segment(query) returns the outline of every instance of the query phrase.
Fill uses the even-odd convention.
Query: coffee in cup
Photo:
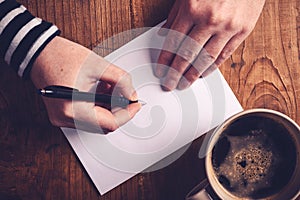
[[[205,186],[209,194],[204,194],[215,198],[228,199],[270,199],[274,200],[295,198],[299,195],[300,181],[300,164],[300,129],[298,125],[289,118],[281,113],[272,110],[262,109],[254,109],[242,112],[230,118],[215,130],[208,145],[207,154],[205,161],[206,172],[209,185]],[[193,190],[188,196],[187,199],[204,199],[203,195],[199,198],[200,190],[202,195],[204,189],[197,187],[197,191]]]

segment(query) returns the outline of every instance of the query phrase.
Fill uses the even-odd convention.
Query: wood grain
[[[281,1],[267,1],[263,12],[253,32],[234,54],[222,67],[222,71],[244,108],[249,108],[260,107],[269,108],[283,112],[295,120],[299,123],[299,89],[300,85],[299,66],[299,25],[299,19],[298,14],[299,6],[299,2],[283,0]]]
[[[0,67],[0,199],[100,199],[104,200],[123,199],[159,200],[182,199],[193,186],[204,178],[203,160],[199,160],[198,152],[203,138],[196,140],[182,157],[167,167],[154,172],[139,174],[103,196],[99,195],[92,182],[60,130],[49,123],[44,105],[40,97],[35,94],[35,89],[31,82],[22,80],[8,67]],[[264,107],[278,110],[286,114],[300,124],[300,53],[299,49],[300,41],[300,0],[268,0],[262,14],[254,30],[247,39],[221,67],[221,71],[244,108]],[[152,26],[165,19],[174,1],[170,0],[36,0],[20,0],[24,5],[34,14],[57,25],[62,31],[61,35],[92,49],[98,46],[100,55],[105,55],[129,41],[142,31],[131,32],[120,37],[116,34],[132,29]],[[114,40],[110,39],[114,35]]]

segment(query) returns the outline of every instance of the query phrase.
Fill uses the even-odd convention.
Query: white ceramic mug
[[[299,196],[300,192],[300,128],[295,122],[285,115],[277,111],[266,109],[253,109],[243,111],[233,116],[216,128],[210,139],[205,160],[205,169],[207,178],[198,185],[187,195],[186,200],[193,200],[222,199],[226,200],[247,199],[257,199],[276,200],[295,199]]]

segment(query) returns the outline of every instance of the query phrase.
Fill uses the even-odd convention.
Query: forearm
[[[0,0],[0,59],[4,60],[7,64],[15,69],[19,76],[23,77],[27,77],[35,60],[48,43],[57,35],[59,34],[58,28],[52,24],[35,17],[23,6],[13,0]]]

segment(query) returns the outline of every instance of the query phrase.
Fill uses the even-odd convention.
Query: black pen
[[[48,86],[42,89],[38,89],[38,94],[39,94],[46,97],[52,98],[69,99],[67,100],[82,101],[99,103],[107,105],[111,105],[111,107],[125,107],[130,104],[135,103],[140,103],[143,105],[147,104],[143,101],[139,100],[135,100],[133,101],[121,96],[115,96],[104,94],[98,94],[86,92],[82,92],[77,89],[72,88],[63,86],[54,85],[52,86]]]

